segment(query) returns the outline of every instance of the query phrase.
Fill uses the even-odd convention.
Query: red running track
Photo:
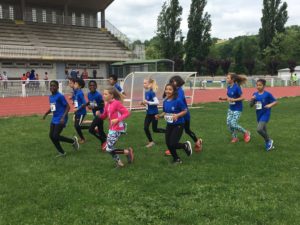
[[[21,98],[23,97],[5,98],[0,98],[0,117],[19,116],[25,116],[37,114],[42,115],[48,110],[49,106],[48,100],[48,96],[38,96],[34,97],[29,97]],[[218,102],[218,98],[221,96],[224,97],[226,96],[226,89],[208,89],[202,90],[195,90],[194,103]],[[291,97],[300,96],[300,89],[299,85],[294,87],[268,87],[266,90],[272,93],[276,98],[287,97]],[[246,99],[250,99],[252,95],[256,90],[255,88],[244,88],[243,92]],[[190,95],[190,91],[186,89],[186,95]]]

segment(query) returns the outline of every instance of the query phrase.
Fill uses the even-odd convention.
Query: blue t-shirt
[[[98,111],[93,108],[98,108],[102,103],[103,105],[103,98],[101,94],[97,91],[93,92],[95,93],[90,92],[88,93],[88,97],[89,103],[92,108],[93,115],[96,116],[96,112],[96,111]],[[103,113],[103,106],[100,110],[101,113]]]
[[[85,107],[81,107],[84,104],[86,104],[86,99],[85,101],[84,95],[81,89],[77,89],[74,93],[75,93],[74,100],[74,107],[79,109],[80,108],[80,110],[76,111],[75,115],[86,115],[86,109]]]
[[[50,108],[50,109],[53,114],[52,120],[51,123],[56,124],[60,124],[60,121],[65,112],[66,108],[68,104],[65,98],[61,93],[57,92],[56,94],[52,95],[49,96]],[[68,114],[64,117],[65,126],[68,120]]]
[[[117,82],[114,86],[120,93],[123,93],[123,89],[121,87]]]
[[[238,84],[234,83],[233,86],[230,86],[230,84],[227,88],[227,95],[229,98],[233,98],[235,99],[241,97],[242,93],[242,89],[241,88]],[[230,110],[235,111],[241,111],[243,110],[243,106],[242,101],[239,101],[235,102],[229,103]]]
[[[188,107],[184,91],[182,88],[183,87],[179,87],[177,90],[178,94],[178,98],[182,100],[182,101],[185,105],[188,110]],[[190,119],[190,114],[189,109],[187,113],[184,117],[184,120],[187,121],[191,120]]]
[[[154,115],[158,114],[158,109],[157,105],[151,105],[147,104],[146,107],[146,111],[148,115]],[[155,97],[156,97],[156,96],[155,92],[151,89],[145,92],[145,100],[148,101],[153,102]]]
[[[252,95],[255,96],[255,103],[257,119],[257,122],[268,122],[270,118],[271,113],[271,109],[265,108],[265,106],[276,101],[272,94],[266,91],[265,91],[261,94],[260,94],[257,92],[256,92]]]
[[[168,100],[169,99],[164,100],[163,105],[163,112],[165,112],[166,113],[165,118],[168,124],[184,124],[185,120],[184,121],[184,117],[179,117],[177,121],[173,121],[172,119],[172,115],[175,114],[177,114],[185,110],[187,110],[187,108],[183,101],[181,99],[177,98],[176,99]]]

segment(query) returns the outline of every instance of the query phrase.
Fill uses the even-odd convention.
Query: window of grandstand
[[[87,68],[87,64],[83,63],[79,63],[81,64],[78,64],[78,68]]]
[[[77,68],[77,64],[73,63],[69,63],[65,65],[67,66],[65,67],[70,68]]]
[[[52,11],[52,23],[55,24],[57,23],[56,18],[56,11]]]
[[[2,62],[2,68],[7,68],[14,67],[14,63],[12,62]]]
[[[99,68],[99,64],[89,64],[89,68],[92,69],[98,69]]]
[[[15,64],[16,68],[20,68],[21,67],[22,68],[27,67],[27,63],[23,62],[16,62]]]
[[[76,25],[76,15],[74,11],[72,14],[72,25]]]
[[[14,20],[14,7],[13,6],[9,6],[9,18],[10,20]]]
[[[47,22],[47,15],[46,10],[42,10],[42,22],[45,23]]]
[[[94,27],[94,19],[93,15],[90,15],[90,20],[89,18],[90,26],[90,27]]]
[[[41,67],[40,64],[40,63],[35,62],[31,62],[29,65],[29,67],[33,68],[37,68]]]
[[[51,63],[42,63],[41,66],[43,68],[53,68],[53,64]]]
[[[3,19],[3,9],[1,3],[0,6],[0,19]]]
[[[37,12],[35,8],[32,8],[32,22],[37,22]]]

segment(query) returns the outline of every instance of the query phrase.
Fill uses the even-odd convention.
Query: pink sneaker
[[[165,152],[165,156],[170,156],[171,155],[170,150],[167,149]]]
[[[238,138],[232,138],[231,143],[236,143],[240,140]]]
[[[194,149],[195,147],[195,152],[196,152],[200,153],[202,150],[203,145],[203,141],[200,137],[195,144]]]
[[[102,151],[105,152],[106,150],[107,142],[104,142],[101,146]]]
[[[244,135],[244,142],[248,143],[248,141],[249,143],[251,139],[251,135],[249,131],[247,131]]]

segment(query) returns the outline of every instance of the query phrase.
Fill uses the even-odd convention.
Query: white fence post
[[[271,78],[271,87],[274,87],[274,78]]]
[[[26,84],[23,84],[22,82],[22,97],[26,97]]]

